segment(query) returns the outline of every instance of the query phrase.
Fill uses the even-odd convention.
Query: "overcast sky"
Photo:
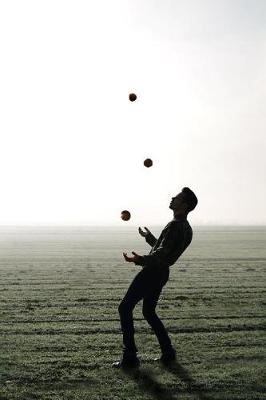
[[[189,186],[198,196],[198,207],[188,216],[192,224],[266,224],[266,187],[265,182],[266,160],[266,82],[266,0],[170,0],[20,1],[0,1],[0,169],[1,185],[0,208],[0,225],[15,224],[47,224],[144,226],[166,223],[173,218],[168,202],[185,186]],[[131,221],[123,222],[120,218],[120,212],[127,208],[132,214]],[[153,168],[145,168],[142,163],[148,157],[154,160]],[[135,92],[139,99],[132,104],[128,99],[129,92]]]

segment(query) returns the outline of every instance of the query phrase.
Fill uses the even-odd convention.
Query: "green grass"
[[[130,373],[110,368],[112,362],[121,358],[122,339],[117,308],[129,284],[140,268],[124,263],[121,256],[122,250],[147,252],[148,248],[134,232],[110,238],[86,232],[70,232],[61,231],[56,234],[52,231],[33,236],[26,232],[19,235],[12,233],[2,237],[0,244],[0,323],[0,400],[18,400],[44,399],[89,400],[208,399],[265,399],[265,304],[265,274],[266,254],[264,247],[266,231],[196,231],[191,249],[171,268],[170,279],[164,288],[156,310],[168,329],[178,355],[177,363],[170,369],[151,360],[160,354],[157,340],[142,315],[141,302],[136,307],[134,313],[137,345],[141,362],[140,368]]]

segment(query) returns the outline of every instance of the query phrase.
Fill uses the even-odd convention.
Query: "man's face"
[[[169,208],[173,210],[178,210],[183,209],[184,205],[184,199],[183,194],[182,192],[173,197],[170,203]]]

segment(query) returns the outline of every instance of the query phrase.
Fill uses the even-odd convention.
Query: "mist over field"
[[[133,214],[129,224],[162,224],[169,216],[168,202],[184,187],[189,186],[199,198],[197,210],[192,217],[193,224],[266,225],[265,204],[266,195],[265,176],[266,165],[265,108],[266,52],[266,0],[104,0],[98,1],[48,0],[41,2],[34,0],[0,1],[0,72],[1,192],[0,225],[119,225],[121,211],[127,209]],[[142,162],[147,158],[153,159],[153,167],[145,168]],[[127,99],[130,92],[135,92],[139,99],[132,103]]]

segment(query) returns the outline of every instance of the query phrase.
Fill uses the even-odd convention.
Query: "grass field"
[[[112,228],[3,228],[0,237],[0,321],[0,399],[19,400],[43,399],[68,400],[191,399],[266,399],[265,352],[265,304],[266,228],[252,227],[194,228],[194,239],[190,247],[175,265],[171,267],[169,280],[163,291],[156,310],[169,332],[178,355],[178,362],[170,369],[151,360],[160,354],[157,340],[141,313],[141,301],[136,307],[134,312],[136,339],[141,365],[139,369],[130,373],[110,368],[112,362],[120,359],[122,344],[119,317],[117,308],[129,284],[140,268],[123,261],[122,251],[147,254],[149,247],[135,228]],[[161,227],[149,227],[158,236]]]

